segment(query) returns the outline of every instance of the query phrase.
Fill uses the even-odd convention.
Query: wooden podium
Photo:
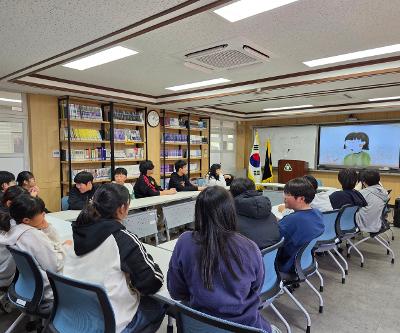
[[[306,175],[308,171],[308,167],[307,162],[298,160],[279,160],[278,163],[278,182],[286,184],[289,180]]]

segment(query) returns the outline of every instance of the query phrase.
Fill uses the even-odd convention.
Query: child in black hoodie
[[[129,204],[129,192],[124,186],[112,183],[103,185],[96,191],[90,204],[82,210],[76,222],[72,223],[74,246],[74,251],[67,256],[64,268],[64,275],[80,280],[102,285],[107,292],[114,310],[117,332],[129,333],[140,332],[155,332],[161,324],[165,314],[163,306],[156,301],[146,296],[156,293],[161,287],[163,283],[163,275],[158,265],[154,263],[153,259],[147,252],[137,236],[126,230],[122,223],[128,214]]]

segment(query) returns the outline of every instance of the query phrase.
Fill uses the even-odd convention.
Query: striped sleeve
[[[121,270],[128,274],[130,278],[132,286],[144,295],[150,295],[156,293],[162,286],[164,278],[159,266],[155,263],[151,255],[147,253],[143,245],[136,235],[126,230],[120,230],[114,234],[120,253],[121,266]]]

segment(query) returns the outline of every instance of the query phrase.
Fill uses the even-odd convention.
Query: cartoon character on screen
[[[369,150],[369,138],[367,134],[363,132],[350,132],[345,138],[344,149],[350,153],[344,157],[344,165],[354,167],[366,167],[370,166],[371,162],[371,158],[367,151],[365,150]]]

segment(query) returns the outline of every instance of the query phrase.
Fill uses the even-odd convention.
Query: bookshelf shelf
[[[107,163],[111,163],[111,160],[73,160],[72,159],[71,164],[92,164]],[[62,164],[69,164],[69,161],[61,161]]]
[[[135,122],[131,122],[116,120],[114,120],[114,126],[118,127],[118,126],[122,125],[120,126],[128,126],[139,127],[143,127],[146,125],[143,123]]]
[[[112,142],[108,141],[104,141],[92,140],[70,140],[70,142],[71,144],[76,143],[87,143],[94,144],[92,143],[101,144],[109,144]],[[68,143],[68,140],[61,140],[60,142],[64,143]]]
[[[145,144],[145,142],[143,141],[114,141],[114,144],[131,145],[140,144]]]
[[[121,162],[138,162],[145,161],[145,159],[115,159],[115,161],[116,163]]]
[[[93,124],[103,124],[108,125],[111,123],[108,121],[96,120],[78,119],[70,119],[70,123],[76,123]],[[66,123],[69,121],[67,119],[63,118],[59,120],[61,121],[59,122]]]

